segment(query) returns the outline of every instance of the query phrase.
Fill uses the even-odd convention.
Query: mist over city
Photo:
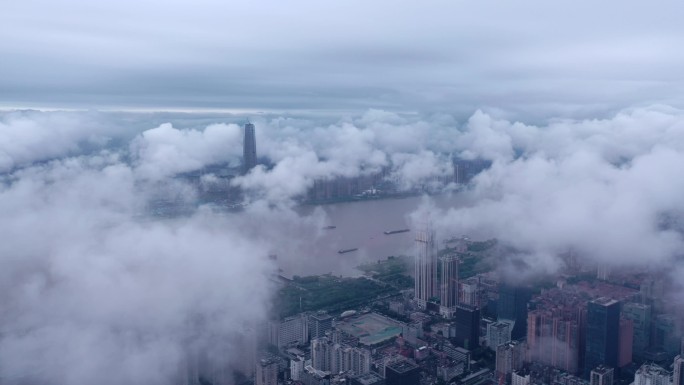
[[[684,385],[684,268],[684,94],[681,4],[672,2],[657,6],[635,2],[437,2],[429,4],[363,3],[163,2],[96,4],[80,0],[8,3],[0,16],[0,252],[0,384],[374,385]]]

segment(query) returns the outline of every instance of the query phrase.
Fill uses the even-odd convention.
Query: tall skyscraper
[[[584,297],[578,296],[573,293],[557,289],[550,289],[533,300],[533,310],[528,311],[527,326],[528,359],[566,371],[574,375],[578,373],[581,362],[583,321],[586,317],[586,301]]]
[[[511,339],[521,339],[525,337],[527,333],[527,321],[528,313],[527,306],[532,296],[533,289],[521,286],[515,286],[507,284],[502,284],[499,289],[499,299],[497,311],[497,317],[499,321],[504,320],[510,321],[512,325],[511,334]]]
[[[415,298],[419,307],[423,309],[427,308],[427,303],[430,298],[436,295],[436,285],[437,267],[435,259],[435,247],[434,232],[429,226],[423,231],[419,231],[416,235],[416,244],[417,252],[415,260]]]
[[[255,126],[251,123],[246,123],[244,129],[243,156],[243,173],[248,173],[252,168],[256,166],[257,162],[256,147],[255,130]]]
[[[606,297],[602,297],[588,303],[587,310],[587,324],[585,354],[585,365],[584,370],[587,377],[593,369],[601,365],[608,366],[614,368],[618,368],[620,305],[618,301]]]
[[[627,319],[632,320],[634,324],[633,349],[633,355],[639,357],[643,357],[643,354],[650,345],[650,337],[652,321],[651,305],[636,303],[624,303],[622,310],[622,316]]]
[[[451,318],[455,312],[455,308],[458,303],[458,274],[459,259],[454,255],[447,255],[440,258],[441,268],[440,295],[440,314],[447,318]]]

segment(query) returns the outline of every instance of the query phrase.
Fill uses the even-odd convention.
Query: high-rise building
[[[255,132],[255,126],[251,123],[247,123],[244,127],[243,155],[243,173],[248,173],[251,169],[257,165],[256,143]]]
[[[482,305],[480,302],[480,288],[479,281],[478,277],[471,277],[459,282],[459,303],[480,307]]]
[[[306,344],[309,340],[308,317],[302,314],[280,320],[274,320],[269,322],[269,337],[268,341],[272,344],[280,348],[284,346],[295,344],[302,345]]]
[[[326,332],[332,329],[332,318],[329,314],[325,313],[317,313],[309,316],[308,324],[309,328],[309,338],[313,339],[315,338],[324,337]]]
[[[437,267],[435,257],[435,237],[434,232],[428,225],[427,229],[423,231],[419,231],[416,235],[416,246],[417,252],[415,260],[415,298],[417,303],[420,308],[425,309],[430,298],[434,297],[437,291],[436,288]]]
[[[532,297],[532,289],[521,286],[515,286],[507,284],[502,284],[499,289],[499,299],[497,307],[497,319],[511,321],[512,326],[511,333],[512,339],[521,339],[525,337],[527,332],[527,306]]]
[[[684,385],[684,357],[681,355],[677,355],[674,360],[673,377],[672,385]]]
[[[650,364],[648,363],[641,366],[636,372],[633,384],[636,385],[670,385],[670,373],[665,369],[655,364]]]
[[[559,304],[555,303],[543,308],[532,310],[528,313],[528,329],[527,338],[529,349],[529,360],[563,370],[576,375],[579,367],[581,316],[583,310],[578,303]]]
[[[386,385],[415,385],[420,383],[420,370],[419,366],[412,362],[407,360],[400,360],[387,364],[385,368],[385,375]]]
[[[327,337],[322,337],[311,340],[311,365],[314,369],[322,371],[330,371],[332,364],[332,344]]]
[[[590,385],[613,385],[614,377],[614,369],[603,365],[601,365],[591,370],[590,377]]]
[[[587,310],[587,324],[585,354],[585,364],[584,369],[586,377],[589,377],[590,371],[600,365],[608,366],[614,368],[618,367],[620,305],[618,301],[606,297],[602,297],[588,303]]]
[[[290,378],[295,381],[299,381],[301,378],[304,371],[305,364],[305,360],[304,356],[296,356],[290,360]]]
[[[255,385],[277,385],[278,365],[274,360],[268,359],[262,359],[257,363],[256,368]]]
[[[495,379],[498,383],[502,383],[504,381],[508,384],[510,384],[513,371],[521,369],[523,366],[525,355],[525,343],[521,341],[511,341],[500,345],[496,348]]]
[[[653,338],[653,344],[656,348],[664,351],[672,357],[680,353],[682,336],[681,327],[681,319],[672,314],[660,314],[654,318],[653,327],[654,331]]]
[[[447,318],[451,318],[455,311],[456,306],[458,303],[458,274],[459,258],[454,255],[447,255],[440,258],[441,270],[440,293],[440,314]]]
[[[511,336],[510,323],[503,321],[499,321],[487,325],[487,344],[490,350],[496,351],[498,346],[507,342],[511,340]]]
[[[652,313],[650,305],[638,303],[628,302],[623,305],[622,310],[622,317],[631,320],[633,323],[634,330],[633,341],[633,355],[637,357],[643,357],[643,353],[647,350],[650,345],[650,339],[652,320]]]
[[[353,374],[364,374],[370,372],[371,358],[371,351],[362,347],[353,347],[345,344],[333,342],[326,337],[313,339],[311,343],[311,366],[315,369],[322,371],[328,371],[333,373],[346,372]]]
[[[632,320],[626,319],[620,319],[619,326],[619,343],[618,350],[619,348],[618,359],[618,367],[622,368],[628,365],[632,362],[633,339],[634,331],[634,325]]]
[[[473,350],[479,346],[480,322],[480,313],[479,309],[471,306],[461,304],[456,306],[455,321],[456,326],[455,335],[456,344],[466,349]]]

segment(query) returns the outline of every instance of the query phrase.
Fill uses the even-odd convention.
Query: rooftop
[[[418,365],[410,361],[406,360],[401,360],[389,364],[385,367],[387,368],[391,368],[398,373],[404,373],[415,369],[420,367]]]
[[[334,326],[338,329],[351,336],[358,338],[360,343],[366,345],[375,345],[386,341],[398,336],[403,333],[403,324],[375,313],[367,313],[343,321]]]
[[[383,378],[377,374],[373,372],[369,372],[369,373],[364,374],[354,377],[354,379],[358,382],[363,385],[370,385],[378,383],[383,381]]]
[[[591,302],[593,302],[600,305],[607,306],[609,306],[618,303],[618,301],[607,297],[600,297]]]

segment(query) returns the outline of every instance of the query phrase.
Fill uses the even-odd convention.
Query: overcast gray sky
[[[376,108],[399,111],[451,111],[469,114],[476,109],[505,112],[513,116],[588,116],[598,113],[611,113],[625,107],[660,103],[682,106],[684,54],[681,49],[683,4],[679,2],[603,1],[434,1],[430,2],[356,1],[325,2],[301,0],[282,2],[248,1],[119,1],[115,2],[26,0],[3,3],[0,21],[0,107],[282,110],[362,110]]]

